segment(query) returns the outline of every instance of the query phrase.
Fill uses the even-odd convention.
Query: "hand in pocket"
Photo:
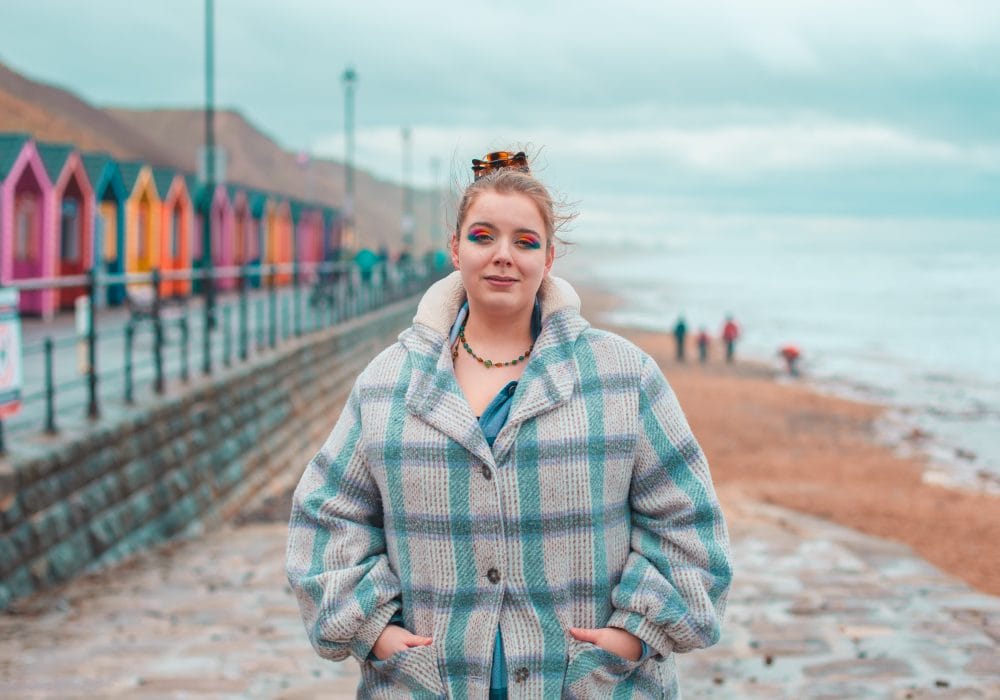
[[[610,653],[629,661],[636,662],[642,657],[642,643],[637,637],[622,629],[611,627],[604,628],[570,628],[570,634],[577,640],[593,644]]]

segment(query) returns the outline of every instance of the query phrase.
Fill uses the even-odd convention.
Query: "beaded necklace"
[[[534,343],[521,355],[515,359],[503,362],[495,362],[476,355],[466,340],[464,334],[465,326],[464,324],[459,328],[458,338],[465,350],[476,360],[486,368],[512,366],[523,362],[529,357],[534,345]],[[452,352],[453,361],[457,357],[458,349],[457,343]]]

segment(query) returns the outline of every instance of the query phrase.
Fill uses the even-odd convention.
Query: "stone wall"
[[[195,535],[213,524],[229,518],[253,498],[296,481],[329,432],[358,372],[411,321],[417,301],[411,298],[290,343],[269,354],[134,412],[128,420],[98,428],[40,458],[0,462],[0,610],[15,600],[174,537]]]

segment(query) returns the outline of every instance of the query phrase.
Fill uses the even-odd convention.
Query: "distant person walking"
[[[687,331],[687,326],[683,314],[678,318],[673,331],[676,342],[676,360],[683,363],[685,359],[685,343]]]
[[[799,375],[798,362],[801,356],[800,350],[794,344],[789,344],[782,347],[779,351],[779,353],[785,361],[787,370],[789,375],[794,377]]]
[[[735,344],[740,335],[740,330],[732,315],[727,315],[725,323],[722,332],[722,338],[725,344],[726,350],[726,362],[731,364],[734,360],[735,350]]]
[[[701,364],[707,364],[710,341],[710,337],[704,327],[701,327],[696,337],[696,343],[698,348],[699,360]]]

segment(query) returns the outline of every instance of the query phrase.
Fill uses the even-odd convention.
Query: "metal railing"
[[[86,275],[16,281],[4,286],[26,292],[76,287],[84,289],[89,301],[82,324],[71,311],[48,321],[22,317],[22,359],[23,375],[20,412],[0,422],[0,455],[7,449],[7,438],[61,433],[65,424],[72,430],[95,422],[108,407],[125,415],[141,391],[162,397],[170,386],[190,383],[192,355],[200,350],[201,374],[211,376],[218,364],[227,368],[278,348],[283,342],[327,328],[416,293],[446,272],[420,263],[378,264],[364,271],[351,262],[269,264],[117,274]],[[97,301],[110,285],[125,285],[127,302],[120,306],[101,306]],[[201,292],[176,296],[162,293],[171,281],[201,285]],[[205,304],[206,284],[214,285],[214,304]]]

